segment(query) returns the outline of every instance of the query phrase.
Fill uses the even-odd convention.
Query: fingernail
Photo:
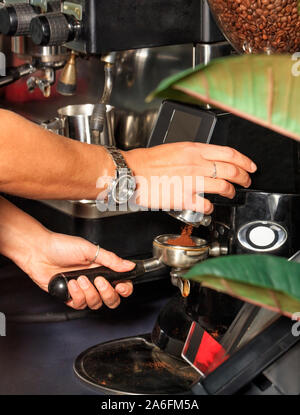
[[[251,165],[251,171],[254,172],[258,169],[257,168],[256,164],[252,162]]]
[[[127,288],[122,285],[121,284],[118,288],[118,292],[122,294],[125,294],[127,292]]]
[[[72,279],[69,283],[71,289],[75,291],[78,291],[78,288],[77,283],[73,280]]]
[[[89,288],[89,284],[87,280],[84,276],[80,276],[77,280],[78,282],[80,287],[85,290]]]
[[[134,263],[130,261],[126,260],[124,260],[122,261],[123,265],[127,266],[131,266],[135,264]]]
[[[105,290],[107,288],[107,284],[106,280],[105,280],[102,278],[97,278],[97,283],[99,290]]]

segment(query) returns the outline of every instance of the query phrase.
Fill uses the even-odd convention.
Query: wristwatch
[[[133,195],[136,189],[136,181],[131,170],[127,165],[125,160],[120,151],[120,150],[115,147],[111,146],[104,146],[111,156],[113,160],[116,167],[116,172],[115,177],[111,183],[108,190],[108,198],[113,200],[117,204],[123,204],[129,201]]]

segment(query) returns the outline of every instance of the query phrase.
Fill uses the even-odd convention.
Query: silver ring
[[[89,262],[91,263],[89,264],[94,264],[99,254],[100,250],[100,246],[98,244],[97,246],[97,251],[95,256],[93,260]]]
[[[212,176],[211,176],[214,180],[217,176],[217,167],[215,162],[213,163],[214,169],[214,171]]]

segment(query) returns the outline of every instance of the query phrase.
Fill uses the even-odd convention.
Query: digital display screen
[[[186,141],[195,141],[197,133],[199,130],[202,120],[202,118],[185,112],[174,110],[171,119],[168,130],[166,134],[164,139],[164,143],[170,143]]]

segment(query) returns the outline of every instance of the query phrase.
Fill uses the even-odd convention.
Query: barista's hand
[[[183,194],[184,204],[184,209],[189,209],[194,210],[197,194],[202,193],[218,194],[225,197],[232,198],[235,196],[235,187],[230,183],[235,183],[247,188],[252,183],[249,174],[255,172],[257,168],[255,164],[247,157],[232,148],[207,144],[187,142],[180,142],[178,143],[166,144],[147,149],[137,149],[125,152],[123,154],[134,175],[146,178],[148,183],[148,190],[150,187],[151,177],[156,176],[160,177],[167,176],[168,178],[177,177],[183,178],[189,176],[196,177],[203,176],[203,185],[197,187],[195,179],[191,189],[192,199],[189,194]],[[138,205],[150,207],[151,203],[151,193],[149,189],[148,195],[142,192],[139,197]],[[213,211],[213,206],[210,201],[204,198],[203,205],[204,213],[209,214]],[[156,207],[164,208],[161,203],[163,190],[160,190],[160,194],[156,199]],[[176,201],[172,203],[172,194],[171,196],[171,209],[176,208]],[[217,177],[213,178],[216,166]]]
[[[48,232],[41,237],[47,240],[39,241],[39,248],[33,249],[31,255],[27,263],[26,271],[36,284],[46,291],[48,290],[48,283],[51,277],[59,272],[90,268],[103,265],[119,272],[123,272],[128,271],[134,268],[134,264],[129,261],[123,260],[111,252],[102,249],[101,248],[94,265],[89,264],[95,257],[98,248],[93,244],[84,239],[56,233]],[[88,307],[94,310],[99,309],[104,302],[109,308],[116,308],[120,303],[120,296],[127,297],[133,292],[132,282],[124,282],[120,283],[114,288],[101,276],[95,279],[96,289],[90,281],[84,275],[75,280],[69,281],[69,291],[72,298],[67,304],[71,307],[77,309],[83,309]]]

